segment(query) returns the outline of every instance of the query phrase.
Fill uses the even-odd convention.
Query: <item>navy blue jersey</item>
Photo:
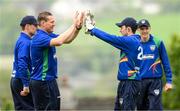
[[[169,62],[167,53],[163,42],[160,40],[156,38],[151,35],[148,41],[146,42],[142,42],[143,52],[143,59],[141,71],[142,78],[158,78],[162,77],[163,71],[163,69],[164,67],[164,71],[166,75],[166,81],[169,83],[173,82],[172,81],[172,72],[170,67],[170,63]],[[163,67],[162,69],[162,65]]]
[[[53,33],[50,34],[40,29],[38,29],[36,33],[33,37],[31,44],[31,52],[32,70],[31,79],[35,80],[39,80],[43,81],[52,80],[56,78],[57,78],[57,62],[56,51],[55,46],[50,46],[50,42],[52,38],[54,38],[58,36],[57,34],[53,34]]]
[[[23,32],[21,32],[19,37],[16,43],[14,51],[14,59],[13,68],[12,77],[19,78],[21,79],[24,86],[29,86],[29,82],[31,69],[30,51],[30,46],[31,40],[30,36],[29,36]]]
[[[119,49],[123,52],[121,55],[121,57],[119,67],[118,76],[118,80],[124,80],[128,79],[139,80],[141,79],[141,77],[139,73],[140,66],[142,58],[143,52],[143,50],[140,43],[140,37],[139,35],[123,36],[119,36],[111,35],[107,33],[96,28],[94,28],[91,30],[91,34],[96,36],[98,38],[106,42]]]

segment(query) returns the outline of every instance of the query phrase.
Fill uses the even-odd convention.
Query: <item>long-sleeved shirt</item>
[[[56,78],[57,78],[57,62],[56,51],[55,46],[50,46],[50,40],[58,36],[57,34],[51,33],[50,34],[44,31],[45,30],[38,29],[36,33],[33,37],[31,44],[31,54],[32,68],[31,79],[35,80],[46,81],[52,80]]]
[[[13,68],[12,77],[19,78],[22,80],[23,85],[27,87],[28,85],[29,87],[29,83],[31,68],[30,51],[30,46],[31,40],[30,35],[29,37],[26,33],[22,32],[21,32],[19,37],[16,43],[14,51],[14,59]]]
[[[93,35],[102,40],[119,49],[125,54],[121,56],[118,73],[118,80],[125,80],[129,79],[136,80],[141,80],[141,77],[139,71],[142,58],[143,52],[143,50],[140,43],[140,37],[139,35],[123,36],[117,36],[109,34],[96,28],[93,28],[91,31],[91,35]]]
[[[142,42],[143,52],[143,58],[142,67],[140,73],[141,71],[142,78],[158,78],[162,77],[163,72],[163,68],[166,75],[166,81],[169,83],[173,82],[172,81],[172,73],[166,50],[166,49],[163,42],[157,38],[150,35],[150,37],[148,41],[146,42]]]

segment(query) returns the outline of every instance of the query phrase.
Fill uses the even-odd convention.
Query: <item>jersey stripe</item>
[[[42,81],[44,81],[46,77],[48,69],[48,48],[46,48],[43,52],[43,70],[42,77]]]

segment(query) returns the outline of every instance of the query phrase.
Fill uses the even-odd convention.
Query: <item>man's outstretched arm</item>
[[[77,36],[82,26],[84,14],[84,12],[80,12],[79,14],[77,11],[73,19],[73,24],[63,33],[57,37],[52,39],[51,38],[50,45],[51,46],[59,46],[63,44],[68,44],[72,42]]]

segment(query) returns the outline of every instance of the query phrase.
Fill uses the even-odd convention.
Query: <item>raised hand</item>
[[[79,30],[83,27],[82,26],[84,17],[84,12],[79,12],[77,10],[73,19],[73,23],[78,31]]]

